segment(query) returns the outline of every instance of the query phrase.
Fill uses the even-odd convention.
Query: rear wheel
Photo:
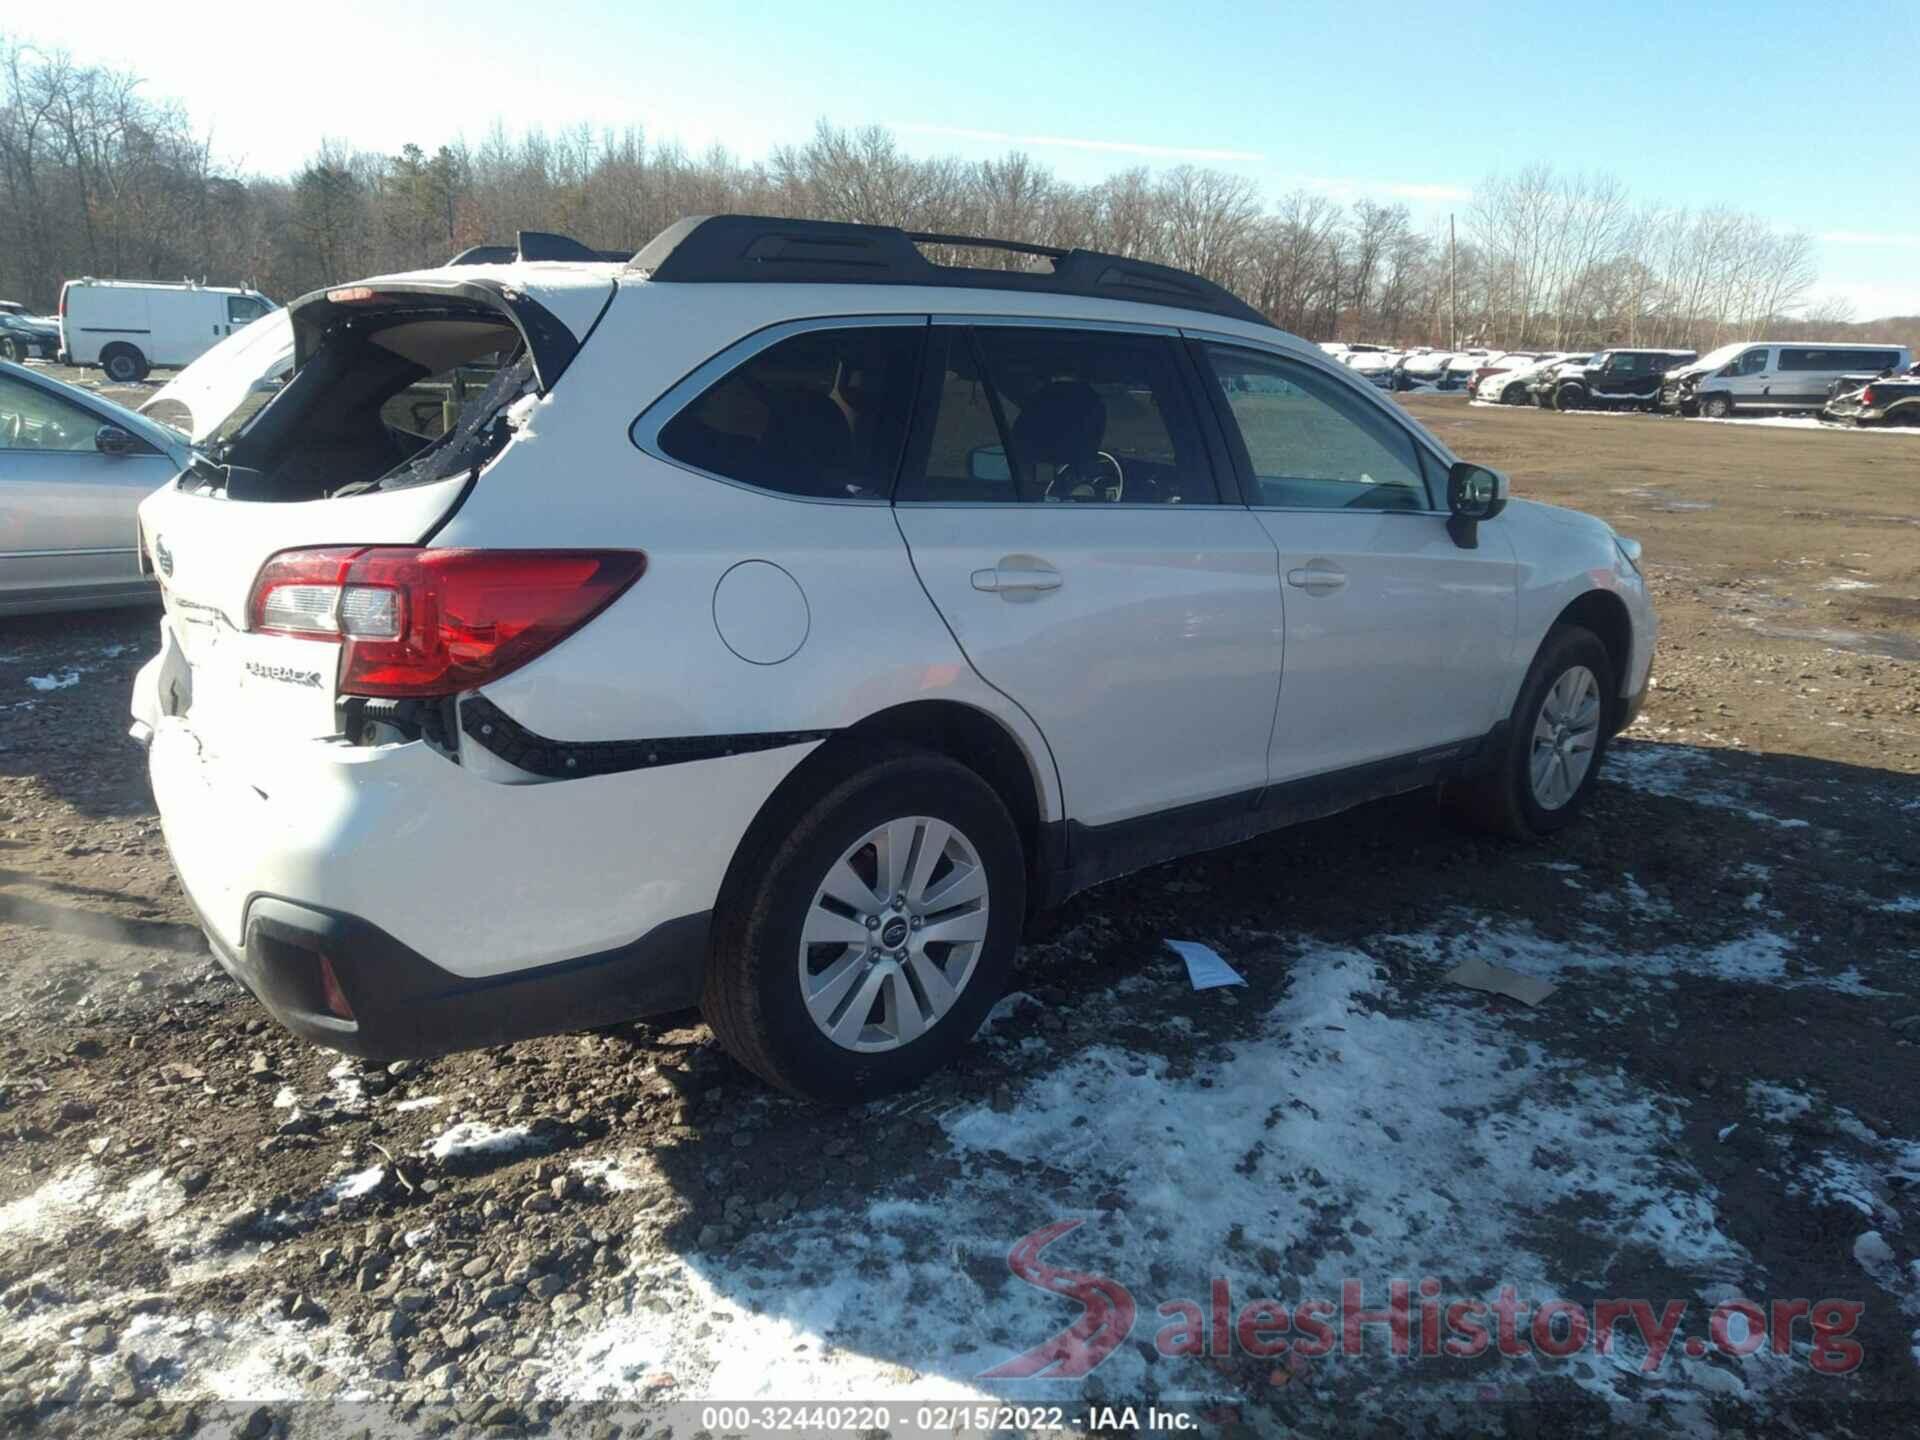
[[[1706,396],[1702,399],[1699,406],[1700,413],[1703,417],[1713,419],[1725,419],[1731,417],[1733,410],[1733,403],[1730,397],[1724,394],[1717,393]]]
[[[1512,405],[1521,405],[1526,403],[1529,394],[1524,384],[1515,383],[1507,386],[1500,397],[1503,404]]]
[[[866,1100],[913,1084],[957,1056],[1003,991],[1025,912],[1025,872],[1018,832],[997,794],[974,772],[940,755],[894,750],[823,789],[782,836],[735,868],[742,879],[720,908],[701,1006],[716,1035],[735,1058],[774,1085],[803,1097],[838,1102]]]
[[[145,378],[150,370],[145,356],[134,346],[117,342],[102,351],[101,364],[108,377],[118,383],[124,384],[133,383]]]
[[[21,362],[25,357],[20,343],[10,337],[0,337],[0,360],[16,363]]]
[[[1610,735],[1617,686],[1607,649],[1589,629],[1563,624],[1552,629],[1537,655],[1511,714],[1505,745],[1494,770],[1479,781],[1447,788],[1447,801],[1478,825],[1519,840],[1553,833],[1570,823],[1584,804],[1596,778]]]

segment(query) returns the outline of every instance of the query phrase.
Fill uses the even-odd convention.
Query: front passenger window
[[[1255,504],[1279,508],[1428,510],[1430,503],[1415,444],[1407,431],[1375,407],[1367,397],[1301,363],[1226,347],[1206,346],[1206,356],[1243,441],[1257,490]]]
[[[902,478],[898,500],[954,503],[1216,504],[1219,496],[1172,341],[1151,335],[1032,326],[937,329],[929,371],[931,417],[921,455]]]

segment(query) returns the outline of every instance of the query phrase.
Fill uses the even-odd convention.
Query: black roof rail
[[[983,237],[907,232],[897,227],[729,214],[687,217],[666,228],[633,257],[627,268],[664,283],[735,283],[742,282],[883,284],[1022,291],[1121,300],[1201,311],[1268,327],[1272,322],[1222,286],[1184,270],[1115,255]],[[1052,271],[1014,271],[934,264],[918,248],[923,244],[1004,250],[1052,259]]]
[[[624,250],[595,250],[567,236],[546,232],[523,230],[518,232],[516,245],[483,244],[470,247],[445,262],[447,266],[486,264],[508,264],[527,261],[625,263],[633,259],[633,252]]]

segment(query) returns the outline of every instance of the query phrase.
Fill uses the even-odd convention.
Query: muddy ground
[[[1618,1426],[1831,1435],[1888,1433],[1920,1389],[1920,437],[1545,414],[1432,398],[1409,403],[1459,453],[1510,470],[1518,493],[1590,509],[1641,540],[1664,626],[1651,703],[1616,749],[1584,822],[1544,846],[1519,848],[1462,832],[1416,796],[1137,875],[1079,898],[1024,950],[1011,997],[961,1065],[915,1094],[849,1111],[775,1097],[721,1054],[695,1015],[389,1069],[349,1063],[284,1036],[212,963],[169,870],[138,751],[126,740],[125,692],[154,635],[149,612],[3,622],[0,649],[0,1425],[51,1433],[350,1433],[361,1425],[639,1434],[665,1412],[599,1410],[588,1403],[827,1398],[911,1402],[987,1395],[1058,1407],[1067,1430],[1095,1429],[1093,1404],[1156,1401],[1217,1433],[1560,1433]],[[1377,1333],[1360,1356],[1169,1350],[1155,1308],[1212,1291],[1296,1306],[1358,1280],[1376,1306],[1394,1277],[1437,1280],[1442,1297],[1625,1298],[1687,1307],[1662,1365],[1626,1336],[1611,1354],[1395,1358]],[[1138,1314],[1109,1359],[1080,1379],[986,1375],[1076,1320],[1076,1301],[1008,1269],[1017,1240],[1069,1220],[1045,1259],[1116,1282]],[[1838,1302],[1823,1343],[1790,1319],[1779,1353],[1722,1354],[1707,1314],[1730,1300]],[[1446,983],[1454,964],[1478,956],[1556,982],[1536,1009]],[[1208,942],[1245,975],[1246,988],[1194,993],[1165,938]]]

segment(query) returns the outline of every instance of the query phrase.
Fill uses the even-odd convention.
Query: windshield
[[[1696,364],[1701,368],[1711,369],[1730,363],[1746,350],[1751,342],[1742,341],[1724,345],[1703,356],[1696,362],[1685,362],[1676,357],[1673,363],[1677,366],[1685,364]]]
[[[263,406],[292,374],[294,345],[290,318],[285,310],[277,309],[228,337],[190,364],[140,408],[140,413],[170,427],[197,444],[207,443],[219,428],[232,433]]]

